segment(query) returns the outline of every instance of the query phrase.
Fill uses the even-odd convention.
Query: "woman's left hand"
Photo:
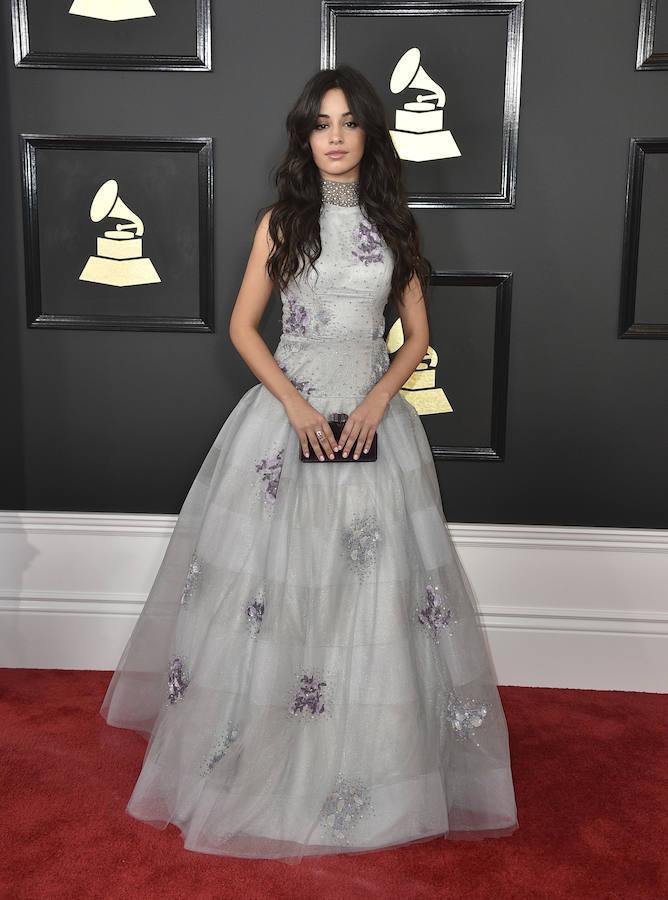
[[[376,393],[372,390],[358,406],[349,414],[339,439],[338,447],[343,449],[342,456],[346,458],[355,444],[353,456],[357,460],[362,452],[368,452],[375,433],[390,399],[385,395]]]

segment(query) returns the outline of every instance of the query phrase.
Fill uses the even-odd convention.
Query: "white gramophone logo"
[[[400,389],[400,394],[409,401],[420,415],[443,413],[453,411],[451,404],[442,388],[436,386],[436,368],[438,364],[438,354],[433,346],[429,345],[425,355],[414,371],[404,383]],[[404,344],[404,335],[401,319],[397,318],[389,330],[386,340],[388,353],[393,354]]]
[[[149,0],[74,0],[68,12],[70,14],[109,21],[120,21],[155,16],[156,14]]]
[[[460,151],[450,130],[444,130],[444,108],[446,100],[445,91],[428,76],[420,64],[420,51],[416,46],[405,52],[396,64],[390,79],[390,90],[395,95],[407,88],[426,89],[428,93],[418,93],[414,101],[407,101],[402,108],[395,110],[395,129],[390,129],[390,134],[400,159],[418,162],[461,156]]]
[[[99,222],[108,217],[128,220],[128,224],[116,223],[116,230],[104,232],[103,236],[97,236],[97,255],[90,256],[79,277],[80,280],[120,287],[162,282],[151,260],[142,256],[144,227],[143,221],[118,197],[118,182],[109,178],[97,191],[92,201],[90,209],[90,217],[93,222]]]

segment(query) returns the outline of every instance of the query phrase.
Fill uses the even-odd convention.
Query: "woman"
[[[366,851],[433,838],[482,838],[509,834],[518,828],[506,722],[476,610],[474,596],[448,531],[429,443],[418,414],[399,391],[427,352],[428,328],[424,300],[431,268],[419,249],[416,225],[402,192],[400,163],[386,128],[381,102],[369,82],[354,68],[319,71],[307,84],[287,119],[289,147],[277,173],[278,201],[260,220],[229,328],[232,342],[260,382],[245,393],[224,423],[184,502],[161,567],[100,710],[110,725],[133,729],[149,739],[143,766],[127,806],[128,814],[161,828],[176,824],[189,850],[225,855],[279,858],[294,864],[307,855]],[[274,286],[282,298],[282,336],[273,355],[256,330]],[[397,300],[405,340],[390,364],[385,342],[383,311],[389,298]]]

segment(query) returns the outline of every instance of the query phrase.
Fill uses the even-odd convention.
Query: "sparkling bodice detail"
[[[340,182],[322,178],[320,182],[322,201],[326,204],[342,206],[359,206],[359,181],[347,182]]]
[[[374,223],[369,221],[359,204],[349,205],[329,201],[323,192],[320,220],[322,252],[314,267],[292,279],[282,294],[282,334],[274,356],[285,373],[307,399],[321,395],[364,396],[389,367],[389,357],[384,337],[384,311],[389,295],[394,260],[392,254]]]

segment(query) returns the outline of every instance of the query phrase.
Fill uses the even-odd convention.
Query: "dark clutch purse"
[[[334,458],[330,459],[323,451],[324,461],[332,463],[337,462],[353,462],[357,463],[362,462],[376,461],[377,457],[377,441],[378,433],[376,432],[373,437],[368,453],[361,452],[359,458],[355,461],[352,450],[346,458],[342,454],[342,450],[334,451]],[[338,441],[348,416],[344,413],[335,413],[327,420],[338,443]],[[312,448],[309,448],[309,456],[305,458],[300,444],[299,453],[300,461],[307,462],[315,462],[320,463],[318,456],[314,453]]]

